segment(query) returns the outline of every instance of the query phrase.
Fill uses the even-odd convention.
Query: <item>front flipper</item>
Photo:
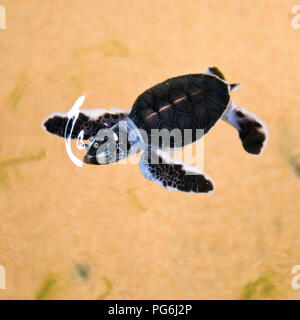
[[[121,120],[128,116],[128,112],[122,110],[116,109],[107,110],[103,109],[93,109],[89,110],[82,110],[81,109],[73,129],[71,133],[73,120],[68,118],[68,114],[64,113],[56,112],[48,116],[42,123],[43,129],[49,133],[56,135],[60,137],[65,137],[65,134],[72,139],[76,139],[81,131],[84,130],[84,135],[83,139],[88,139],[97,135],[98,131],[101,129],[109,129]],[[65,130],[67,125],[68,125],[67,130]]]
[[[229,123],[233,126],[238,130],[240,139],[241,139],[244,150],[253,155],[258,155],[262,153],[267,142],[268,138],[268,131],[266,126],[263,121],[253,114],[247,110],[243,108],[237,106],[232,102],[226,111],[223,116],[223,120]]]
[[[211,193],[214,189],[214,184],[213,180],[198,169],[173,159],[171,159],[161,150],[154,150],[148,152],[146,151],[142,154],[139,166],[144,177],[159,184],[168,190],[176,190],[191,193]]]

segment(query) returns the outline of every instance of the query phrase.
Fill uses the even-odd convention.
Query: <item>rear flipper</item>
[[[240,139],[241,139],[243,147],[247,152],[251,154],[258,155],[262,153],[264,149],[267,142],[268,137],[268,133],[267,128],[263,121],[253,114],[245,109],[237,106],[232,102],[229,107],[223,116],[223,120],[224,120],[232,125],[238,130]]]
[[[186,164],[170,158],[161,150],[155,150],[147,152],[146,150],[142,155],[140,161],[140,169],[145,178],[155,182],[169,190],[174,190],[191,193],[211,193],[214,189],[214,183],[211,178],[198,169],[194,167],[189,166]]]

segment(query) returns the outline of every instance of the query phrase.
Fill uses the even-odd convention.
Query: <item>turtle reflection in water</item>
[[[83,159],[85,163],[97,165],[114,162],[123,159],[131,154],[143,151],[140,161],[140,169],[144,177],[159,184],[169,190],[177,190],[192,193],[208,193],[214,190],[213,180],[198,169],[168,157],[164,140],[159,138],[157,143],[153,143],[153,132],[157,133],[164,129],[170,132],[175,129],[183,133],[187,128],[191,134],[190,139],[171,141],[168,146],[169,151],[195,142],[204,135],[221,119],[234,126],[238,131],[244,150],[251,154],[257,155],[262,152],[267,140],[267,129],[264,123],[253,114],[243,108],[236,106],[231,99],[231,91],[238,88],[240,84],[229,84],[225,79],[222,73],[215,67],[211,67],[203,74],[189,74],[169,79],[145,91],[137,98],[129,112],[119,110],[109,111],[101,109],[81,110],[72,131],[67,114],[61,113],[53,113],[43,121],[42,126],[47,132],[62,137],[69,134],[72,139],[76,139],[79,133],[84,129],[84,139],[91,139],[87,145],[87,153]],[[107,142],[107,138],[98,134],[103,129],[110,129],[113,135],[113,143],[116,148],[111,148]],[[124,131],[126,127],[127,140],[121,139],[120,135]],[[201,129],[202,135],[196,134]]]

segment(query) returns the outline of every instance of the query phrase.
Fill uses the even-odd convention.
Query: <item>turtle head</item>
[[[119,136],[114,130],[108,129],[104,129],[99,131],[96,137],[91,138],[87,146],[88,151],[86,155],[84,156],[83,161],[88,164],[100,165],[105,164],[113,163],[118,161],[127,157],[128,144],[127,140],[122,143],[120,141]]]
[[[97,152],[101,145],[102,141],[95,139],[97,138],[91,138],[87,145],[88,150],[86,154],[83,159],[84,162],[88,164],[100,165],[99,164],[101,163],[98,163],[97,158]]]

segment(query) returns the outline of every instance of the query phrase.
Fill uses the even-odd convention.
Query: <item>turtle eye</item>
[[[98,148],[99,147],[99,143],[95,142],[93,146],[94,148]]]

